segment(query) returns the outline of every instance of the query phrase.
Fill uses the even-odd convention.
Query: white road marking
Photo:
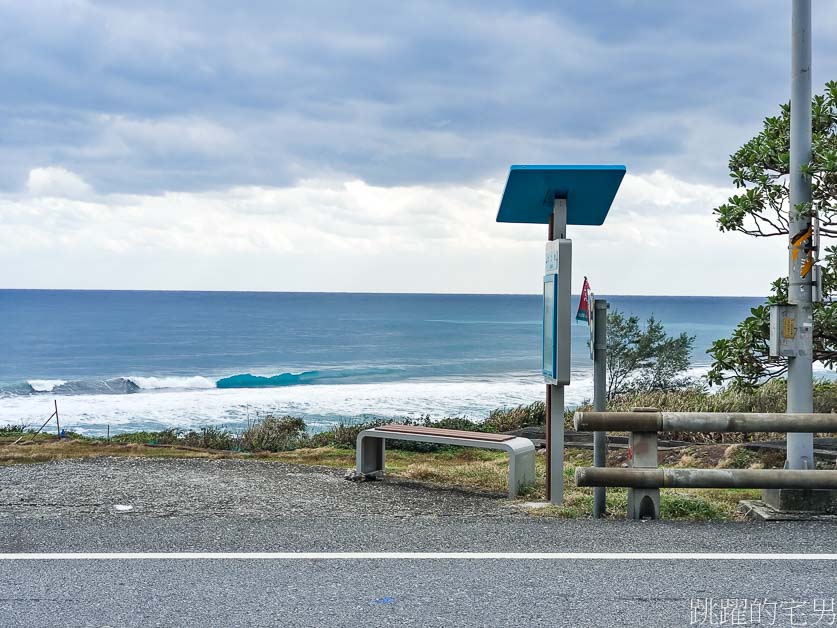
[[[603,560],[636,561],[704,560],[715,561],[837,561],[837,554],[797,553],[579,553],[557,552],[138,552],[92,552],[66,553],[0,553],[0,561],[114,560]]]

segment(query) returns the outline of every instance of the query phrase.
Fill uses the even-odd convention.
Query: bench
[[[535,479],[535,448],[531,440],[506,434],[498,434],[394,424],[390,424],[362,431],[357,437],[356,460],[356,477],[377,477],[383,474],[385,462],[385,442],[387,438],[401,440],[419,441],[439,444],[504,450],[509,453],[509,497],[515,499],[523,485],[533,484]]]

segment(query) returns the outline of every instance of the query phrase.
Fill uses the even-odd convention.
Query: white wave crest
[[[314,431],[341,422],[358,422],[373,418],[396,419],[404,417],[418,418],[427,413],[435,419],[447,416],[460,416],[477,420],[484,419],[490,411],[501,406],[510,407],[543,399],[544,385],[540,376],[479,381],[421,381],[368,384],[334,384],[255,389],[233,389],[145,391],[127,395],[93,394],[68,395],[58,400],[63,426],[83,433],[104,434],[109,424],[114,432],[142,429],[195,429],[211,425],[239,428],[250,418],[272,414],[276,416],[290,415],[302,417]],[[34,395],[5,398],[0,406],[0,426],[21,421],[33,423],[44,413],[49,414],[52,400]],[[566,403],[575,404],[591,397],[592,381],[588,373],[579,373],[573,386],[566,389]]]
[[[27,383],[35,392],[51,392],[55,387],[60,386],[67,382],[63,380],[28,380]]]
[[[217,387],[214,381],[202,376],[190,376],[188,377],[131,377],[127,378],[141,389],[151,390],[154,389],[209,389]]]

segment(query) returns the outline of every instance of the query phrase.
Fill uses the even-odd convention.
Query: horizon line
[[[339,294],[356,295],[407,296],[542,296],[540,292],[525,293],[507,292],[395,292],[383,291],[357,291],[339,290],[335,291],[321,290],[239,290],[217,289],[175,289],[159,288],[155,289],[141,288],[10,288],[0,287],[0,292],[107,292],[204,293],[272,294],[309,294],[334,295]],[[643,294],[635,293],[631,294],[601,293],[593,292],[594,295],[605,297],[659,297],[682,298],[759,298],[766,299],[768,295],[754,295],[750,294],[730,295],[695,294],[655,294],[647,293]],[[576,292],[571,296],[580,296]]]

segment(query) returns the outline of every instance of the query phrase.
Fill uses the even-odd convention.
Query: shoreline
[[[41,424],[52,411],[53,399],[57,399],[62,424],[79,432],[92,435],[106,435],[108,423],[112,434],[129,431],[175,429],[195,429],[205,426],[225,427],[236,430],[244,429],[249,421],[270,414],[288,414],[304,418],[313,431],[322,431],[340,423],[355,423],[377,418],[383,420],[417,419],[428,414],[436,419],[458,414],[479,421],[500,406],[510,408],[540,400],[544,384],[528,379],[491,381],[424,381],[353,384],[317,384],[271,388],[153,390],[121,395],[76,395],[54,396],[43,394],[4,398],[0,404],[0,425]],[[592,393],[592,379],[588,391],[579,389],[577,402]]]

